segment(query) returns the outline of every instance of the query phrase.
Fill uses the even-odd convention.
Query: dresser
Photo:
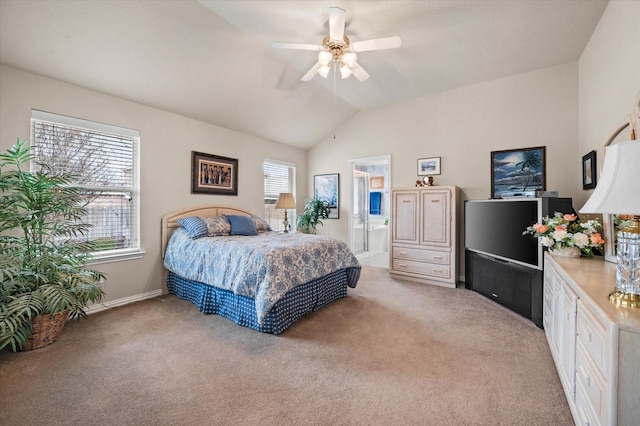
[[[458,273],[457,236],[458,188],[454,186],[433,187],[397,188],[391,190],[392,207],[391,212],[391,228],[390,273],[392,277],[455,288]]]
[[[547,253],[545,257],[543,309],[543,321],[546,337],[569,405],[576,425],[637,425],[640,418],[640,309],[634,309],[617,307],[608,301],[608,294],[615,289],[615,264],[604,261],[600,258],[565,258],[553,256]]]

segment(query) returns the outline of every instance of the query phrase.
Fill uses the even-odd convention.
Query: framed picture
[[[491,152],[491,198],[534,197],[536,190],[546,190],[545,146],[530,148],[496,151]]]
[[[587,154],[582,157],[582,181],[584,190],[596,188],[596,172],[597,168],[596,155],[596,151],[594,150]]]
[[[384,176],[374,176],[370,178],[370,189],[383,189],[384,187]]]
[[[322,175],[314,175],[314,197],[327,202],[330,209],[329,219],[339,219],[339,174],[326,174]]]
[[[431,157],[433,158],[417,159],[417,171],[418,176],[433,175],[437,175],[441,174],[441,157]]]
[[[226,195],[237,195],[238,189],[238,160],[226,157],[219,156],[192,151],[192,172],[191,193],[198,193],[215,194]]]

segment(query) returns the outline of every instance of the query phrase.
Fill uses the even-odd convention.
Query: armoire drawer
[[[426,262],[445,265],[450,265],[450,253],[446,252],[433,250],[398,247],[395,246],[392,248],[393,252],[393,258],[396,259],[411,260],[421,262]]]
[[[393,259],[392,267],[394,271],[425,275],[445,279],[449,279],[451,275],[450,267],[448,265],[444,265],[429,263],[425,263],[401,259]]]

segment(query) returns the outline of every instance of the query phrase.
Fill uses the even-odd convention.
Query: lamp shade
[[[295,209],[296,207],[295,201],[294,197],[292,193],[280,193],[277,200],[275,207],[277,209]]]
[[[600,179],[594,191],[580,211],[582,213],[596,213],[640,215],[640,140],[617,143],[606,148],[604,163]]]

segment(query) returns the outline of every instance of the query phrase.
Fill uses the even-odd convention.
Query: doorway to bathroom
[[[390,177],[390,155],[349,160],[349,164],[351,189],[349,223],[349,244],[351,249],[362,264],[383,267],[388,267],[389,259],[389,236],[388,223],[390,211],[390,190],[391,186]]]

